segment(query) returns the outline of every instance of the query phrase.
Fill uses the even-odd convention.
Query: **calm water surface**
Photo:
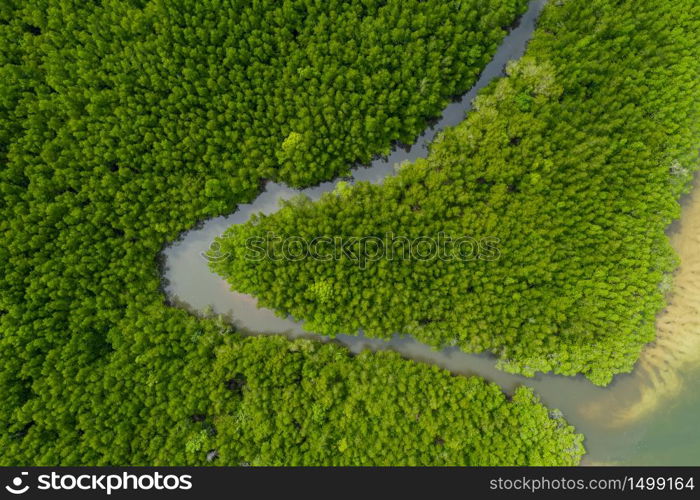
[[[527,385],[535,389],[546,405],[562,410],[568,420],[586,435],[586,464],[647,464],[700,465],[700,436],[697,428],[700,412],[700,391],[691,389],[700,385],[700,263],[700,196],[689,196],[684,199],[682,220],[674,225],[671,238],[683,261],[676,280],[676,289],[668,307],[658,318],[659,340],[647,348],[633,373],[619,376],[606,388],[596,387],[582,377],[566,377],[541,374],[534,378],[526,378],[496,370],[494,358],[484,355],[465,354],[454,347],[437,351],[408,337],[396,336],[388,342],[365,338],[360,335],[340,335],[336,339],[356,353],[364,349],[392,349],[411,359],[438,365],[458,374],[476,374],[496,383],[509,393],[516,385]],[[322,193],[334,190],[336,180],[303,190],[296,190],[271,182],[253,203],[240,205],[234,214],[208,220],[165,249],[165,290],[172,303],[195,312],[205,311],[224,315],[239,329],[252,333],[284,334],[290,337],[303,336],[320,337],[303,331],[303,323],[288,318],[279,318],[270,309],[258,308],[256,298],[232,291],[223,279],[209,271],[206,260],[202,256],[213,240],[231,225],[245,223],[253,213],[272,213],[278,209],[279,201],[301,194],[317,200]],[[517,27],[507,36],[475,86],[459,100],[446,107],[440,120],[424,132],[411,148],[395,150],[389,157],[376,160],[368,167],[357,167],[352,172],[352,180],[379,183],[388,175],[394,175],[396,164],[426,157],[428,145],[439,131],[462,121],[478,91],[494,79],[502,76],[506,62],[522,57],[545,0],[534,0]]]

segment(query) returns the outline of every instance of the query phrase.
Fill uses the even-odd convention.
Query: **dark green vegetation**
[[[343,171],[352,162],[386,150],[392,139],[409,140],[452,94],[464,91],[476,74],[524,4],[524,0],[483,1],[281,2],[6,0],[0,3],[0,354],[0,464],[203,464],[210,449],[219,449],[218,463],[454,463],[572,463],[578,460],[580,438],[557,417],[553,418],[523,390],[509,404],[493,385],[457,377],[386,354],[351,357],[342,348],[273,338],[243,339],[212,319],[198,318],[165,306],[156,261],[162,246],[202,218],[217,215],[256,195],[261,178],[270,177],[296,184],[316,181]],[[373,441],[357,441],[359,429]],[[479,437],[464,434],[481,426]]]
[[[468,351],[491,351],[499,356],[503,368],[526,374],[545,370],[568,375],[582,373],[597,384],[608,384],[615,373],[630,371],[644,344],[653,340],[655,314],[664,306],[664,295],[677,261],[663,231],[679,213],[677,200],[698,165],[700,126],[700,4],[695,0],[662,3],[657,0],[570,0],[548,4],[525,59],[509,67],[509,77],[492,84],[476,100],[474,113],[433,143],[428,159],[403,168],[399,174],[380,185],[345,186],[315,203],[300,198],[274,214],[231,229],[220,243],[234,257],[211,265],[238,290],[256,295],[261,304],[306,320],[308,329],[330,335],[363,329],[367,335],[385,338],[396,332],[410,333],[422,341],[437,346],[455,344]],[[328,261],[312,259],[252,262],[243,256],[247,238],[267,235],[304,237],[308,242],[319,236],[435,237],[442,232],[452,237],[499,238],[499,260],[451,260],[381,259],[361,269],[356,260],[345,257]]]
[[[227,414],[211,421],[220,432],[212,438],[202,432],[202,449],[216,448],[226,464],[247,461],[252,464],[401,465],[422,465],[577,464],[583,452],[582,440],[556,411],[549,413],[526,387],[519,388],[508,402],[499,387],[476,377],[456,377],[441,369],[404,360],[392,352],[364,353],[352,358],[343,347],[304,340],[290,342],[282,337],[249,337],[242,341],[234,340],[219,348],[212,375],[215,380],[229,380],[228,386],[216,385],[214,412]],[[201,425],[206,431],[209,422]]]

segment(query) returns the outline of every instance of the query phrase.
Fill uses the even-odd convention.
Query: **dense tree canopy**
[[[700,135],[700,4],[694,0],[661,3],[655,0],[572,0],[548,3],[525,58],[508,66],[508,76],[487,87],[476,99],[474,112],[435,141],[427,158],[405,166],[381,185],[342,186],[315,203],[299,198],[272,215],[257,217],[245,225],[232,227],[220,240],[221,250],[233,257],[212,263],[212,268],[227,278],[236,290],[254,294],[263,305],[304,320],[310,330],[331,335],[362,330],[369,336],[386,337],[401,331],[435,346],[456,345],[467,351],[490,351],[500,356],[502,368],[525,374],[549,370],[568,375],[582,373],[597,384],[607,384],[615,373],[630,371],[644,344],[653,340],[655,314],[664,306],[664,292],[677,261],[663,231],[679,213],[677,199],[698,166]],[[291,236],[304,239],[370,237],[387,244],[388,235],[436,238],[443,233],[454,239],[467,236],[479,241],[498,241],[496,258],[452,259],[381,258],[358,266],[357,259],[343,254],[331,259],[271,258]],[[266,259],[248,259],[247,245],[256,240],[268,242]]]
[[[211,419],[219,432],[207,441],[207,447],[217,450],[222,458],[228,463],[315,465],[501,465],[505,464],[554,465],[575,465],[583,454],[582,435],[576,435],[556,411],[549,413],[526,387],[520,387],[509,401],[497,386],[476,377],[456,377],[439,368],[403,360],[394,352],[363,353],[354,358],[342,347],[303,340],[290,342],[280,337],[270,339],[255,337],[223,346],[218,351],[213,376],[231,383],[217,387],[215,412],[225,410],[226,416]]]
[[[448,98],[467,89],[525,3],[521,0],[281,1],[151,0],[5,0],[0,3],[0,347],[0,459],[2,465],[204,464],[208,456],[219,464],[328,463],[575,463],[582,452],[579,439],[557,414],[551,415],[523,389],[509,401],[495,387],[384,354],[352,357],[341,347],[267,337],[244,340],[216,319],[196,318],[164,304],[156,260],[161,247],[200,219],[231,210],[257,193],[261,179],[273,178],[294,184],[313,183],[346,170],[353,163],[386,151],[393,139],[409,141]]]

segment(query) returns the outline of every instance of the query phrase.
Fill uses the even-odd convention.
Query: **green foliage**
[[[239,290],[256,295],[260,304],[307,321],[306,328],[328,335],[362,329],[367,335],[386,338],[396,332],[408,333],[433,346],[456,345],[467,351],[490,351],[498,355],[503,369],[531,375],[538,371],[584,375],[597,384],[608,384],[615,373],[630,371],[644,344],[653,340],[655,315],[664,305],[665,283],[678,262],[663,231],[679,213],[677,199],[698,166],[700,127],[700,5],[697,1],[570,0],[548,4],[524,59],[508,65],[508,76],[487,87],[475,100],[475,111],[460,125],[443,133],[433,144],[428,158],[404,167],[380,186],[363,183],[328,194],[316,203],[299,200],[251,224],[231,227],[220,243],[234,255],[247,238],[273,233],[278,237],[378,237],[393,234],[413,240],[445,233],[453,238],[498,239],[498,260],[381,259],[361,268],[353,258],[249,261],[239,258],[211,264]],[[322,300],[303,291],[315,281],[335,283],[335,294]]]
[[[225,463],[262,465],[576,465],[583,453],[582,438],[555,412],[549,413],[527,387],[518,388],[510,401],[498,387],[475,377],[455,377],[445,370],[404,360],[394,352],[363,353],[353,358],[343,347],[302,340],[290,342],[281,337],[250,337],[240,341],[229,341],[217,350],[212,376],[217,380],[241,380],[244,384],[220,384],[212,396],[212,420],[218,432],[209,442]]]
[[[352,357],[342,348],[273,338],[241,339],[218,320],[197,318],[164,304],[156,258],[164,245],[201,219],[227,212],[256,195],[262,179],[272,178],[295,184],[318,182],[386,150],[393,139],[409,141],[451,96],[467,89],[525,3],[521,0],[482,1],[350,1],[130,0],[6,0],[0,3],[0,348],[0,464],[5,465],[164,465],[205,464],[210,450],[219,450],[218,463],[425,463],[487,463],[490,459],[487,437],[503,448],[492,455],[512,463],[574,463],[581,453],[580,440],[560,419],[547,419],[539,403],[507,403],[497,388],[474,379],[457,377],[386,354]],[[427,416],[420,422],[405,418],[407,406]],[[280,160],[277,154],[293,144],[293,156]],[[326,286],[319,282],[317,297],[327,297]],[[483,417],[489,432],[477,428]],[[453,449],[463,439],[470,447]],[[433,443],[439,435],[447,448]]]
[[[202,449],[207,440],[208,436],[208,432],[204,430],[192,437],[185,445],[186,452],[189,454],[195,454],[200,453]]]
[[[311,296],[311,299],[316,301],[319,303],[324,303],[328,302],[332,300],[333,292],[333,287],[332,283],[328,280],[322,280],[313,283],[309,288],[309,292]]]

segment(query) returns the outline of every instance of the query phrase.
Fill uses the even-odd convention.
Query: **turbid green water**
[[[681,396],[670,399],[667,403],[662,405],[649,417],[629,426],[623,433],[638,437],[632,439],[628,446],[622,446],[617,450],[609,450],[610,462],[637,465],[698,465],[700,461],[700,444],[698,440],[698,418],[700,414],[700,393],[694,389],[700,382],[700,369],[686,374],[687,385]]]
[[[687,465],[698,465],[700,461],[700,448],[698,440],[698,425],[700,413],[700,392],[693,389],[700,386],[700,370],[687,374],[687,386],[682,397],[674,398],[667,407],[659,410],[656,417],[647,421],[647,428],[644,432],[644,438],[640,443],[632,460],[627,462],[641,464],[662,465],[666,464]]]
[[[459,374],[476,374],[496,383],[509,393],[517,385],[528,385],[534,388],[548,407],[560,409],[577,430],[585,434],[587,453],[584,464],[668,465],[700,465],[700,434],[696,427],[700,417],[700,372],[700,195],[685,197],[683,217],[670,231],[674,246],[680,254],[682,263],[676,281],[676,290],[667,308],[658,319],[659,340],[646,349],[633,373],[619,376],[606,388],[596,387],[582,377],[566,377],[541,374],[531,379],[505,373],[495,369],[495,360],[489,356],[466,354],[455,348],[436,351],[407,337],[395,336],[389,343],[354,335],[341,335],[336,339],[356,353],[365,348],[396,350],[407,358],[437,365]],[[207,261],[202,256],[214,239],[232,224],[243,223],[254,213],[276,211],[280,200],[302,193],[314,199],[335,187],[336,182],[328,182],[300,192],[271,182],[252,204],[241,205],[233,215],[208,220],[166,249],[165,290],[171,302],[195,312],[208,311],[226,316],[239,329],[255,334],[282,334],[292,337],[309,334],[303,330],[303,324],[292,319],[278,317],[270,310],[257,308],[253,297],[231,291],[227,283],[208,269]],[[353,171],[353,179],[378,182],[394,172],[394,165],[405,160],[412,161],[427,154],[427,145],[440,129],[460,123],[477,92],[495,78],[501,76],[507,60],[521,58],[545,0],[535,0],[517,28],[511,32],[470,92],[444,110],[442,119],[424,133],[411,148],[396,150],[387,158],[377,160],[368,168],[358,168]]]

